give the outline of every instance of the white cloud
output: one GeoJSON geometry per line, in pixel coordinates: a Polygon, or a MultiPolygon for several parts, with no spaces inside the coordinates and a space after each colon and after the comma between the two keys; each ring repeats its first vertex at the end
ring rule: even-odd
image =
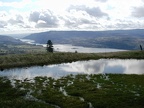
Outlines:
{"type": "Polygon", "coordinates": [[[48,26],[47,22],[43,21],[44,20],[39,20],[35,26],[37,28],[44,28],[48,27],[48,26]]]}
{"type": "Polygon", "coordinates": [[[119,29],[141,28],[144,28],[144,22],[143,17],[144,19],[144,12],[143,14],[144,8],[143,9],[144,4],[144,0],[22,0],[18,2],[4,2],[0,1],[0,13],[0,30],[2,31],[11,30],[9,31],[18,30],[35,30],[48,29],[46,30],[56,29],[60,30],[61,29],[78,29],[89,30],[87,29],[94,30],[98,30],[119,29]]]}
{"type": "Polygon", "coordinates": [[[88,13],[90,15],[95,17],[99,17],[108,16],[107,13],[100,11],[102,10],[98,7],[92,7],[92,8],[84,6],[85,5],[79,5],[75,6],[70,6],[68,10],[69,11],[73,10],[80,11],[84,11],[88,13]]]}
{"type": "Polygon", "coordinates": [[[20,15],[16,15],[15,18],[11,18],[8,20],[8,24],[9,23],[13,25],[18,24],[23,24],[24,22],[23,21],[23,17],[20,15]]]}
{"type": "Polygon", "coordinates": [[[100,2],[105,2],[109,0],[107,0],[94,0],[100,2]]]}
{"type": "Polygon", "coordinates": [[[40,14],[40,12],[36,11],[35,12],[31,12],[30,14],[29,21],[36,22],[38,22],[40,14]]]}
{"type": "Polygon", "coordinates": [[[29,19],[29,21],[35,22],[36,23],[35,27],[38,28],[42,28],[40,27],[44,28],[42,27],[46,28],[46,27],[50,28],[57,27],[58,23],[58,19],[50,10],[47,10],[43,11],[36,11],[31,13],[29,19]]]}
{"type": "Polygon", "coordinates": [[[7,27],[7,23],[4,21],[0,21],[0,28],[5,28],[6,25],[7,27]]]}
{"type": "Polygon", "coordinates": [[[140,18],[143,17],[144,17],[144,6],[140,7],[136,7],[132,8],[134,9],[132,13],[132,16],[139,18],[140,16],[140,18]]]}

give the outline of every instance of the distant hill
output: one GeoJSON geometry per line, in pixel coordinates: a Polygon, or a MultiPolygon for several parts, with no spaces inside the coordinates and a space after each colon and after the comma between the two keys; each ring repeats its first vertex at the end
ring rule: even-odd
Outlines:
{"type": "Polygon", "coordinates": [[[32,34],[25,37],[23,38],[28,39],[34,40],[37,43],[45,44],[47,41],[48,40],[53,40],[51,41],[55,44],[69,44],[81,46],[88,47],[104,48],[108,48],[125,49],[131,50],[134,49],[139,49],[139,46],[140,44],[144,46],[144,30],[142,29],[137,29],[133,30],[120,30],[102,31],[52,31],[37,33],[32,34]]]}
{"type": "Polygon", "coordinates": [[[19,40],[9,36],[0,35],[0,44],[22,44],[23,42],[19,40]]]}

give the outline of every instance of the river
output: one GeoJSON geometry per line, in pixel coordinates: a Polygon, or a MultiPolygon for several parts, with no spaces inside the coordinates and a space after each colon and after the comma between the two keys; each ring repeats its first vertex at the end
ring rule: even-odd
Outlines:
{"type": "MultiPolygon", "coordinates": [[[[105,48],[94,48],[86,47],[78,46],[74,46],[70,44],[55,44],[53,45],[54,47],[54,51],[61,52],[72,52],[87,53],[98,53],[111,52],[126,51],[126,50],[119,49],[105,48]]],[[[41,44],[37,43],[36,44],[34,40],[25,39],[21,39],[21,41],[28,43],[28,44],[41,45],[44,47],[46,47],[46,44],[41,44]]]]}

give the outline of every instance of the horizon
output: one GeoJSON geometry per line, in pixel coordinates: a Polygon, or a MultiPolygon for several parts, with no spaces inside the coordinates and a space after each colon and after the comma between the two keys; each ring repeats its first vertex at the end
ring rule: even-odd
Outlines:
{"type": "Polygon", "coordinates": [[[31,33],[47,31],[71,31],[75,30],[80,31],[98,31],[115,30],[140,29],[144,29],[144,15],[143,10],[144,12],[143,4],[144,6],[144,0],[120,0],[85,0],[59,0],[61,1],[53,0],[54,1],[46,0],[15,0],[11,1],[7,0],[1,0],[0,3],[0,34],[16,34],[31,33]]]}
{"type": "MultiPolygon", "coordinates": [[[[98,30],[100,31],[92,30],[56,30],[42,31],[37,32],[25,33],[18,33],[4,34],[0,34],[0,36],[8,36],[12,37],[16,39],[21,39],[28,36],[35,34],[37,34],[41,33],[39,34],[43,33],[56,32],[54,33],[58,32],[61,33],[59,32],[64,32],[69,33],[67,32],[71,33],[70,32],[72,33],[73,32],[77,33],[75,32],[80,32],[78,33],[82,32],[80,33],[85,32],[91,32],[98,33],[96,32],[102,33],[102,32],[106,33],[110,32],[109,33],[117,32],[118,33],[122,33],[122,32],[130,34],[128,33],[132,33],[130,32],[134,31],[139,34],[142,34],[144,30],[144,29],[119,29],[115,30],[98,30]]],[[[138,36],[140,35],[136,35],[136,37],[138,36]]],[[[122,34],[121,37],[123,36],[122,34]]]]}
{"type": "Polygon", "coordinates": [[[64,31],[64,32],[71,31],[76,31],[87,32],[85,31],[90,32],[96,32],[109,31],[126,31],[139,30],[144,30],[144,29],[117,29],[115,30],[54,30],[40,31],[26,32],[20,32],[16,33],[18,32],[8,33],[0,33],[0,35],[8,36],[19,35],[25,35],[29,34],[27,35],[38,33],[51,32],[55,32],[59,31],[57,32],[64,31]]]}

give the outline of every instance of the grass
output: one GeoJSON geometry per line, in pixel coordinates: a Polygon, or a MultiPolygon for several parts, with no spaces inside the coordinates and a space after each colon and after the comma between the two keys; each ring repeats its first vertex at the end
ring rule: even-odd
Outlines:
{"type": "Polygon", "coordinates": [[[12,86],[10,80],[6,79],[7,78],[0,77],[0,104],[1,108],[56,108],[52,106],[44,103],[32,100],[25,99],[24,97],[26,96],[27,92],[26,90],[21,90],[12,86]]]}
{"type": "Polygon", "coordinates": [[[38,53],[36,54],[16,54],[10,55],[0,56],[0,68],[3,69],[7,68],[20,67],[29,66],[38,65],[55,64],[69,62],[80,60],[86,60],[94,58],[94,59],[98,59],[99,57],[95,54],[84,54],[76,53],[78,54],[72,53],[38,53]]]}
{"type": "Polygon", "coordinates": [[[128,108],[143,108],[144,104],[143,102],[144,98],[144,75],[134,75],[112,74],[100,74],[98,75],[77,75],[75,76],[71,75],[58,79],[54,79],[46,77],[37,77],[33,80],[31,80],[25,79],[24,81],[18,80],[13,80],[13,86],[10,85],[10,81],[9,80],[4,78],[0,78],[0,106],[8,108],[9,106],[15,108],[22,107],[20,108],[26,107],[30,108],[33,107],[37,108],[41,107],[48,108],[56,108],[57,105],[61,108],[91,108],[104,108],[123,108],[121,107],[128,108]]]}
{"type": "Polygon", "coordinates": [[[58,52],[54,53],[35,53],[23,54],[19,54],[1,55],[0,58],[0,68],[1,70],[10,68],[19,67],[32,66],[37,65],[41,65],[56,64],[69,62],[81,60],[88,60],[92,59],[96,60],[102,58],[113,58],[128,59],[132,59],[130,58],[137,59],[144,59],[144,52],[142,51],[123,51],[125,52],[121,52],[105,53],[62,53],[58,52]]]}
{"type": "Polygon", "coordinates": [[[144,51],[138,51],[132,50],[134,51],[129,51],[119,52],[105,53],[98,53],[98,54],[100,57],[111,58],[126,59],[144,59],[144,51]]]}
{"type": "MultiPolygon", "coordinates": [[[[144,98],[144,75],[136,75],[114,74],[106,74],[92,75],[94,74],[88,75],[82,74],[80,75],[71,75],[57,79],[50,78],[46,77],[36,77],[32,80],[27,79],[23,80],[15,80],[17,79],[10,80],[4,77],[0,77],[0,106],[3,108],[60,108],[117,108],[143,108],[144,104],[143,102],[144,98]]],[[[144,51],[126,51],[124,52],[102,53],[44,53],[26,54],[22,54],[0,55],[0,69],[2,70],[8,68],[20,67],[38,65],[55,64],[75,61],[80,60],[85,60],[105,58],[135,59],[144,59],[144,51]]]]}
{"type": "Polygon", "coordinates": [[[24,44],[14,44],[16,45],[8,44],[4,44],[6,45],[0,44],[0,55],[16,54],[30,53],[34,53],[45,52],[46,49],[44,47],[36,45],[24,44]]]}

